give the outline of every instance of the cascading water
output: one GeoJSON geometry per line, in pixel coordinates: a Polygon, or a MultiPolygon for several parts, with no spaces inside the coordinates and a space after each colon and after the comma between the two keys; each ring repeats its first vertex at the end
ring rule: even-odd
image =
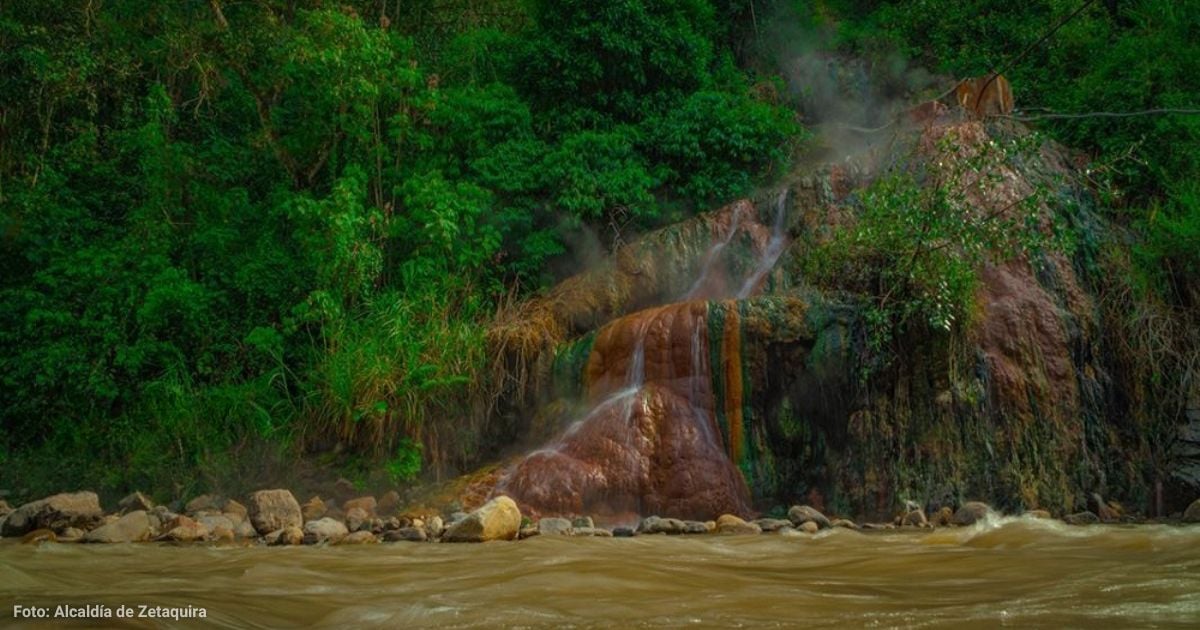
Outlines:
{"type": "Polygon", "coordinates": [[[774,225],[769,242],[763,227],[735,206],[724,230],[713,229],[715,242],[708,247],[697,277],[680,301],[640,311],[610,322],[596,333],[582,376],[591,408],[551,445],[531,453],[509,470],[493,492],[509,494],[533,514],[590,514],[613,522],[651,513],[688,518],[710,518],[721,512],[750,514],[749,489],[735,463],[744,447],[741,403],[740,333],[736,302],[721,303],[722,323],[716,329],[710,320],[712,299],[735,297],[742,299],[755,293],[787,245],[784,231],[787,190],[776,196],[774,225]],[[719,276],[735,267],[731,243],[743,232],[755,253],[755,265],[739,283],[719,276]],[[721,366],[711,364],[714,356],[724,356],[721,366]],[[726,424],[718,426],[718,413],[726,424]],[[735,295],[728,287],[740,287],[735,295]]]}
{"type": "Polygon", "coordinates": [[[687,293],[683,298],[684,301],[702,298],[709,279],[721,257],[722,253],[730,243],[738,230],[741,214],[741,206],[734,206],[729,227],[726,231],[724,238],[714,244],[706,253],[700,274],[687,293]]]}
{"type": "Polygon", "coordinates": [[[785,227],[786,205],[789,189],[785,187],[777,195],[775,203],[775,214],[771,239],[756,268],[744,282],[736,297],[740,299],[745,299],[751,296],[759,287],[764,278],[774,267],[780,256],[786,248],[787,240],[785,227]]]}

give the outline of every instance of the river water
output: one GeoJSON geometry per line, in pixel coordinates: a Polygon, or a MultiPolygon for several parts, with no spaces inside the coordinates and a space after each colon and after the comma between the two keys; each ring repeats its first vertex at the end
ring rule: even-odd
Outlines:
{"type": "MultiPolygon", "coordinates": [[[[957,627],[969,622],[981,627],[1200,627],[1200,528],[1156,525],[1072,527],[1033,519],[1001,519],[970,528],[917,532],[825,531],[815,536],[683,537],[646,536],[629,539],[536,538],[515,543],[453,544],[405,543],[350,547],[177,547],[161,545],[0,545],[0,625],[13,625],[12,605],[43,606],[98,604],[112,608],[142,604],[205,608],[207,619],[166,621],[104,619],[90,624],[97,627],[564,627],[957,627]]],[[[17,621],[17,627],[63,627],[61,620],[17,621]]]]}

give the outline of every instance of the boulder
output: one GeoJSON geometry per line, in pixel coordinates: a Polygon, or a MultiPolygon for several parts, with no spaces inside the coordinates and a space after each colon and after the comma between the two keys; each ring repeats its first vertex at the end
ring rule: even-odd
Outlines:
{"type": "Polygon", "coordinates": [[[83,542],[92,543],[126,543],[147,541],[151,536],[151,523],[146,510],[138,510],[129,512],[112,523],[104,525],[87,533],[83,538],[83,542]]]}
{"type": "Polygon", "coordinates": [[[573,531],[572,522],[564,518],[547,517],[540,520],[537,525],[537,530],[540,535],[571,535],[573,531]]]}
{"type": "Polygon", "coordinates": [[[723,514],[716,520],[716,529],[717,533],[729,535],[740,535],[761,534],[763,530],[756,524],[747,522],[739,517],[731,514],[723,514]]]}
{"type": "Polygon", "coordinates": [[[236,537],[246,539],[258,537],[258,533],[248,520],[244,520],[236,524],[233,531],[236,537]]]}
{"type": "Polygon", "coordinates": [[[684,534],[693,535],[707,534],[712,532],[715,527],[711,529],[709,528],[707,523],[703,522],[688,520],[690,521],[684,521],[684,534]]]}
{"type": "Polygon", "coordinates": [[[448,528],[442,538],[449,542],[483,542],[497,540],[512,540],[517,538],[522,522],[521,514],[516,504],[511,498],[501,495],[489,501],[464,519],[453,524],[448,528]]]}
{"type": "Polygon", "coordinates": [[[633,528],[627,527],[618,527],[613,529],[613,536],[623,538],[636,536],[637,532],[633,528]]]}
{"type": "Polygon", "coordinates": [[[346,510],[345,522],[347,527],[351,531],[359,531],[363,529],[365,524],[369,528],[370,519],[368,514],[364,509],[357,507],[346,510]]]}
{"type": "Polygon", "coordinates": [[[333,543],[337,543],[349,534],[347,527],[340,521],[330,518],[322,518],[317,520],[312,520],[305,523],[303,529],[305,536],[303,541],[307,544],[313,544],[327,541],[333,543]]]}
{"type": "Polygon", "coordinates": [[[423,542],[427,540],[427,534],[425,530],[421,528],[409,527],[405,527],[390,531],[384,533],[384,540],[391,542],[398,542],[402,541],[411,542],[423,542]]]}
{"type": "Polygon", "coordinates": [[[326,515],[327,509],[325,502],[316,496],[313,496],[301,506],[302,517],[306,522],[320,519],[326,515]]]}
{"type": "Polygon", "coordinates": [[[1070,525],[1087,525],[1100,523],[1100,518],[1092,512],[1087,511],[1077,513],[1068,515],[1063,517],[1063,521],[1070,525]]]}
{"type": "Polygon", "coordinates": [[[163,541],[181,542],[185,543],[199,541],[206,539],[210,533],[207,527],[186,516],[178,516],[172,522],[167,524],[164,528],[167,531],[156,539],[163,541]]]}
{"type": "Polygon", "coordinates": [[[853,530],[857,530],[861,529],[859,525],[854,522],[847,519],[839,519],[841,518],[835,520],[831,522],[832,527],[839,528],[849,529],[853,530]]]}
{"type": "Polygon", "coordinates": [[[100,506],[98,496],[92,492],[76,492],[59,494],[22,505],[7,515],[0,530],[2,536],[20,536],[37,529],[47,529],[60,532],[70,526],[86,530],[92,528],[103,520],[103,513],[100,506]]]}
{"type": "Polygon", "coordinates": [[[230,529],[222,526],[218,526],[211,529],[210,532],[209,539],[218,542],[231,542],[235,540],[235,533],[230,529]]]}
{"type": "Polygon", "coordinates": [[[67,527],[58,537],[58,541],[66,543],[73,542],[81,542],[86,534],[83,530],[77,528],[67,527]]]}
{"type": "Polygon", "coordinates": [[[141,492],[136,491],[121,499],[118,503],[119,510],[123,513],[128,513],[136,511],[143,511],[147,512],[153,509],[155,505],[152,500],[147,497],[141,492]]]}
{"type": "Polygon", "coordinates": [[[354,509],[360,509],[366,514],[368,518],[372,518],[376,515],[377,501],[374,496],[363,496],[347,500],[343,503],[342,508],[346,513],[348,518],[350,512],[354,509]]]}
{"type": "Polygon", "coordinates": [[[429,536],[433,538],[439,538],[445,530],[445,526],[442,517],[436,515],[429,518],[426,524],[425,529],[429,536]]]}
{"type": "Polygon", "coordinates": [[[820,527],[816,521],[810,520],[804,522],[800,524],[800,530],[806,533],[811,534],[816,534],[820,529],[820,527]]]}
{"type": "Polygon", "coordinates": [[[270,533],[265,536],[265,540],[268,545],[287,546],[293,546],[302,544],[304,540],[304,534],[301,528],[290,526],[270,533]]]}
{"type": "Polygon", "coordinates": [[[244,521],[248,519],[248,511],[246,507],[240,503],[231,499],[226,502],[222,508],[222,513],[229,518],[232,522],[237,523],[244,521]]]}
{"type": "Polygon", "coordinates": [[[345,545],[372,544],[379,542],[375,534],[369,531],[358,531],[349,534],[336,544],[345,545]]]}
{"type": "Polygon", "coordinates": [[[290,491],[283,489],[261,490],[250,494],[249,509],[250,520],[258,533],[265,534],[288,528],[295,528],[298,532],[303,523],[303,518],[299,504],[290,491]]]}
{"type": "Polygon", "coordinates": [[[1200,499],[1197,499],[1188,506],[1184,512],[1182,518],[1183,522],[1192,523],[1196,523],[1200,522],[1200,499]]]}
{"type": "Polygon", "coordinates": [[[594,528],[595,526],[594,522],[592,518],[588,516],[578,517],[571,521],[571,525],[576,528],[594,528]]]}
{"type": "Polygon", "coordinates": [[[381,496],[376,507],[376,512],[382,516],[389,516],[394,514],[400,506],[400,495],[394,490],[390,490],[381,496]]]}
{"type": "Polygon", "coordinates": [[[220,512],[224,500],[216,494],[205,494],[194,498],[187,503],[183,511],[190,515],[194,515],[203,512],[220,512]]]}
{"type": "Polygon", "coordinates": [[[643,534],[661,534],[676,535],[686,533],[687,527],[684,522],[678,519],[670,518],[663,518],[656,516],[651,516],[643,519],[640,524],[638,529],[638,533],[643,534]]]}
{"type": "Polygon", "coordinates": [[[775,532],[784,527],[791,527],[792,525],[791,521],[786,519],[760,518],[752,522],[756,524],[760,527],[763,532],[775,532]]]}
{"type": "Polygon", "coordinates": [[[1052,517],[1049,511],[1041,509],[1032,509],[1034,510],[1029,510],[1024,513],[1024,516],[1031,518],[1042,519],[1051,519],[1052,517]]]}
{"type": "Polygon", "coordinates": [[[215,531],[219,528],[233,532],[236,526],[233,520],[223,514],[206,514],[195,519],[199,523],[203,525],[211,531],[215,531]]]}
{"type": "Polygon", "coordinates": [[[928,520],[923,510],[918,508],[910,511],[902,517],[901,525],[907,527],[927,527],[929,524],[928,520]]]}
{"type": "Polygon", "coordinates": [[[941,527],[953,525],[954,514],[954,510],[947,506],[943,506],[933,516],[932,521],[933,525],[941,527]]]}
{"type": "Polygon", "coordinates": [[[791,507],[788,511],[788,518],[794,525],[801,526],[807,522],[814,522],[818,527],[822,529],[831,527],[831,523],[826,516],[816,509],[806,505],[799,505],[791,507]]]}
{"type": "Polygon", "coordinates": [[[12,512],[13,508],[4,500],[0,498],[0,518],[1,518],[12,512]]]}
{"type": "Polygon", "coordinates": [[[952,520],[952,524],[959,526],[969,526],[987,517],[992,511],[989,505],[981,502],[974,501],[965,503],[955,513],[952,520]]]}

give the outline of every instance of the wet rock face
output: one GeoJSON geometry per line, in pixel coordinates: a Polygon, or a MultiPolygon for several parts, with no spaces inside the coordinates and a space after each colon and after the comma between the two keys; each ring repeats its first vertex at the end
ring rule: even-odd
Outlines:
{"type": "Polygon", "coordinates": [[[682,518],[707,518],[720,513],[749,514],[749,493],[743,478],[726,453],[714,411],[711,374],[709,368],[708,303],[692,302],[652,309],[615,321],[597,334],[586,369],[589,399],[596,405],[556,443],[522,460],[498,488],[538,514],[592,513],[601,515],[664,514],[682,518]]]}

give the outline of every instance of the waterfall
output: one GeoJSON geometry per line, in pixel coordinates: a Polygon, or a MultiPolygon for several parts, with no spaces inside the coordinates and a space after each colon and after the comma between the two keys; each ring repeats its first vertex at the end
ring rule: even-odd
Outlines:
{"type": "Polygon", "coordinates": [[[744,299],[748,297],[756,290],[763,279],[774,267],[780,256],[786,248],[787,242],[785,225],[787,200],[789,189],[785,186],[778,194],[775,201],[775,214],[771,238],[768,245],[755,269],[748,277],[737,294],[737,299],[744,299]]]}
{"type": "Polygon", "coordinates": [[[684,301],[701,298],[704,287],[712,271],[720,259],[720,255],[732,240],[738,229],[741,216],[741,206],[734,206],[729,227],[723,238],[711,246],[707,252],[700,274],[683,298],[684,301]]]}
{"type": "Polygon", "coordinates": [[[785,187],[773,200],[774,222],[770,231],[756,220],[750,206],[733,206],[723,231],[713,230],[713,239],[690,287],[677,301],[632,313],[610,322],[595,333],[582,377],[591,407],[549,446],[531,453],[511,468],[494,490],[508,492],[519,502],[538,510],[560,514],[608,512],[611,517],[644,512],[709,518],[718,513],[750,513],[750,491],[738,466],[747,447],[741,352],[741,324],[737,302],[713,303],[714,297],[744,299],[755,293],[787,247],[786,218],[788,191],[785,187]],[[734,265],[731,244],[741,232],[759,253],[736,293],[737,279],[723,277],[734,265]]]}

